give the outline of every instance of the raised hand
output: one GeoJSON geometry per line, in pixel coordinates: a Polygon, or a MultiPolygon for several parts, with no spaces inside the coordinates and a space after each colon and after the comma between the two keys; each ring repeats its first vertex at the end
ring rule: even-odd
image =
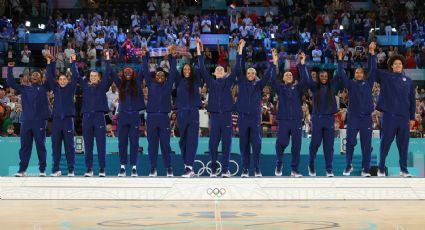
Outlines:
{"type": "Polygon", "coordinates": [[[242,48],[245,47],[246,43],[247,42],[243,39],[242,38],[239,42],[239,44],[242,48]]]}
{"type": "Polygon", "coordinates": [[[339,49],[337,54],[338,56],[338,60],[343,60],[344,54],[344,50],[343,49],[339,49]]]}
{"type": "Polygon", "coordinates": [[[278,63],[278,59],[279,59],[277,51],[274,47],[272,50],[272,56],[273,62],[276,66],[278,63]]]}
{"type": "Polygon", "coordinates": [[[373,55],[374,55],[376,47],[376,42],[371,42],[369,45],[369,53],[373,55]]]}
{"type": "Polygon", "coordinates": [[[301,52],[298,57],[298,60],[300,64],[304,65],[305,63],[305,53],[303,52],[301,52]]]}
{"type": "Polygon", "coordinates": [[[144,46],[141,50],[141,54],[142,56],[146,56],[147,54],[147,48],[145,47],[144,46]]]}
{"type": "Polygon", "coordinates": [[[76,55],[74,54],[73,53],[70,57],[70,63],[72,63],[76,61],[76,55]]]}
{"type": "Polygon", "coordinates": [[[106,60],[110,60],[110,54],[108,49],[104,49],[103,52],[105,59],[106,60]]]}
{"type": "Polygon", "coordinates": [[[47,64],[50,64],[54,59],[53,55],[49,54],[47,54],[45,58],[46,58],[47,62],[47,64]]]}
{"type": "Polygon", "coordinates": [[[177,55],[177,53],[175,45],[172,45],[168,47],[168,53],[172,55],[174,57],[178,56],[177,55]]]}

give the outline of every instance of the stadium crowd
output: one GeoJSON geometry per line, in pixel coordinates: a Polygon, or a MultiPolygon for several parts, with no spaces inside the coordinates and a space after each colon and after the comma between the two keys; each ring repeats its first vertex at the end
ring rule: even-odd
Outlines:
{"type": "MultiPolygon", "coordinates": [[[[367,57],[367,46],[372,41],[377,41],[376,36],[381,35],[389,39],[393,34],[403,37],[403,46],[387,46],[378,44],[377,56],[379,68],[386,68],[386,62],[393,54],[403,54],[406,58],[406,69],[425,69],[425,8],[424,1],[374,1],[374,6],[367,10],[354,10],[348,1],[296,1],[288,0],[275,2],[271,1],[230,1],[228,12],[211,10],[201,11],[199,5],[190,1],[179,0],[165,1],[152,0],[139,2],[136,7],[130,7],[125,14],[121,9],[104,7],[81,13],[65,12],[55,8],[54,0],[23,1],[25,0],[2,1],[6,7],[2,9],[0,22],[0,63],[16,62],[16,66],[31,68],[39,64],[45,74],[44,57],[50,54],[55,55],[57,71],[69,72],[70,56],[77,54],[79,71],[86,75],[90,69],[106,70],[102,53],[105,48],[110,50],[112,64],[120,68],[126,65],[140,69],[140,51],[147,47],[151,52],[150,73],[161,67],[167,72],[171,67],[166,54],[166,48],[173,44],[177,46],[178,52],[177,65],[179,70],[187,63],[196,66],[196,38],[203,34],[229,34],[230,39],[227,45],[220,44],[205,46],[205,63],[211,74],[217,65],[222,65],[229,73],[236,62],[237,44],[241,38],[248,42],[244,53],[247,65],[243,68],[255,67],[260,73],[265,70],[271,56],[270,50],[275,47],[278,51],[280,73],[289,70],[297,75],[296,61],[300,52],[306,52],[313,78],[320,69],[327,69],[332,76],[336,66],[338,49],[345,49],[344,64],[345,70],[350,78],[354,78],[354,69],[360,66],[366,67],[367,57]],[[47,32],[53,33],[52,41],[40,50],[31,50],[26,40],[28,29],[24,22],[32,18],[42,18],[47,32]],[[264,15],[257,15],[256,11],[250,9],[254,6],[261,6],[266,8],[264,15]],[[186,6],[198,9],[197,14],[181,13],[186,6]],[[240,10],[236,10],[235,6],[241,6],[240,10]],[[277,7],[277,13],[273,11],[273,7],[277,7]]],[[[20,95],[1,79],[0,84],[0,133],[4,136],[19,136],[21,106],[20,95]]],[[[264,137],[275,137],[277,130],[277,96],[270,86],[266,86],[263,91],[262,102],[262,124],[264,137]]],[[[416,120],[410,123],[412,136],[422,137],[425,125],[425,83],[418,80],[416,90],[416,120]]],[[[119,93],[117,87],[112,82],[107,94],[109,110],[107,117],[107,136],[114,137],[116,133],[116,114],[119,93]]],[[[348,91],[341,88],[336,95],[338,111],[335,115],[335,130],[344,129],[348,104],[348,91]]],[[[208,98],[208,87],[203,82],[199,88],[203,107],[199,108],[200,136],[208,136],[209,115],[206,109],[208,98]]],[[[308,137],[311,132],[312,92],[307,90],[302,97],[304,118],[303,131],[304,136],[308,137]]],[[[170,113],[172,136],[179,136],[176,112],[170,113]]],[[[81,112],[82,100],[82,90],[77,88],[75,103],[77,113],[81,112]]],[[[380,130],[380,112],[376,110],[373,114],[373,129],[380,130]]],[[[146,136],[145,121],[145,112],[141,112],[140,136],[146,136]]],[[[380,89],[379,84],[373,85],[373,97],[376,104],[380,89]]],[[[233,115],[233,134],[238,136],[236,111],[233,115]]],[[[81,135],[81,118],[76,116],[76,132],[81,135]]],[[[53,92],[48,92],[49,105],[52,109],[54,99],[53,92]]],[[[27,69],[20,76],[21,84],[25,84],[27,69]]],[[[236,102],[238,88],[236,84],[233,88],[233,97],[236,102]]],[[[175,108],[176,89],[173,91],[172,107],[175,108]]],[[[143,87],[145,101],[148,96],[148,89],[143,87]]]]}

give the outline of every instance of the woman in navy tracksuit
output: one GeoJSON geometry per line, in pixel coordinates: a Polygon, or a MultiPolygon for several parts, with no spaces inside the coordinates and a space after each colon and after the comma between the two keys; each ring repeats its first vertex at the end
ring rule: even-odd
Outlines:
{"type": "Polygon", "coordinates": [[[106,153],[106,130],[105,113],[109,112],[106,95],[109,84],[110,67],[109,52],[105,51],[104,53],[106,62],[106,71],[101,78],[100,75],[97,71],[93,70],[90,73],[88,82],[79,77],[78,80],[83,92],[83,103],[82,107],[83,121],[83,133],[85,153],[85,161],[87,170],[84,176],[89,177],[93,176],[93,152],[94,138],[96,138],[97,151],[99,164],[99,177],[106,177],[105,169],[106,153]]]}
{"type": "Polygon", "coordinates": [[[157,177],[157,162],[159,146],[160,146],[167,177],[173,177],[173,172],[171,163],[170,128],[170,119],[168,114],[171,112],[171,94],[173,85],[178,74],[177,70],[176,53],[175,47],[172,45],[169,49],[169,54],[168,59],[170,63],[170,70],[168,75],[162,68],[158,68],[153,79],[151,78],[149,70],[149,55],[143,50],[142,68],[147,88],[148,86],[147,117],[147,128],[148,150],[151,167],[149,176],[153,177],[157,177]]]}
{"type": "Polygon", "coordinates": [[[70,68],[72,71],[72,77],[70,81],[65,74],[59,74],[57,82],[56,79],[56,64],[53,60],[53,56],[49,55],[47,57],[47,66],[46,75],[47,81],[54,94],[53,110],[52,131],[51,139],[52,141],[53,163],[52,172],[51,176],[61,176],[62,174],[59,167],[61,158],[62,148],[62,142],[64,143],[65,151],[68,167],[68,176],[70,177],[74,176],[74,161],[75,157],[74,138],[75,131],[74,128],[74,118],[75,114],[74,97],[77,83],[78,75],[76,64],[76,56],[72,55],[70,59],[70,68]]]}
{"type": "Polygon", "coordinates": [[[376,82],[380,83],[380,92],[376,109],[382,112],[380,136],[381,136],[380,151],[380,156],[378,176],[385,177],[385,161],[392,143],[395,137],[400,158],[399,162],[400,166],[400,176],[405,177],[409,177],[413,176],[408,171],[407,164],[409,137],[410,126],[409,122],[415,119],[415,112],[416,108],[415,99],[415,91],[413,81],[403,73],[403,68],[406,62],[404,57],[400,55],[394,55],[389,58],[388,63],[389,72],[377,69],[376,55],[371,55],[371,68],[370,73],[376,76],[376,82]]]}
{"type": "Polygon", "coordinates": [[[236,63],[230,75],[225,77],[226,73],[222,66],[217,66],[214,74],[216,78],[212,78],[206,68],[204,62],[204,56],[200,54],[202,45],[199,38],[197,42],[198,61],[201,75],[205,81],[209,90],[208,105],[208,111],[210,114],[210,128],[209,151],[212,164],[211,165],[211,177],[217,177],[217,171],[218,146],[221,140],[222,142],[222,150],[223,154],[222,159],[222,177],[230,177],[229,164],[231,147],[232,129],[232,112],[233,102],[231,90],[236,77],[239,74],[242,50],[245,44],[245,40],[241,40],[238,49],[238,54],[236,59],[236,63]]]}
{"type": "MultiPolygon", "coordinates": [[[[306,81],[305,76],[301,75],[301,78],[299,82],[294,81],[292,73],[289,71],[283,73],[282,78],[276,80],[276,74],[273,73],[271,81],[273,87],[277,93],[279,100],[277,118],[279,125],[278,133],[275,147],[276,149],[276,163],[275,176],[282,176],[282,167],[283,165],[282,160],[285,148],[288,146],[290,137],[292,138],[291,153],[292,153],[291,170],[291,176],[295,177],[299,177],[303,176],[299,172],[298,166],[299,166],[302,135],[303,116],[301,96],[306,86],[306,81]]],[[[277,52],[273,49],[273,58],[278,60],[277,52]]],[[[275,64],[279,63],[277,60],[275,64]]]]}
{"type": "Polygon", "coordinates": [[[144,97],[142,87],[143,75],[140,69],[137,77],[135,70],[129,67],[125,67],[122,71],[122,77],[120,78],[116,75],[117,71],[112,70],[112,78],[119,90],[118,118],[117,119],[118,140],[120,159],[120,168],[118,176],[122,177],[126,176],[126,171],[125,167],[128,162],[127,158],[128,144],[130,144],[130,165],[132,166],[131,173],[131,177],[137,177],[138,175],[136,166],[139,146],[139,137],[140,117],[139,112],[145,109],[144,97]]]}
{"type": "Polygon", "coordinates": [[[47,120],[50,116],[50,110],[48,104],[47,94],[49,87],[47,83],[43,83],[41,74],[38,72],[33,72],[29,84],[17,84],[12,74],[14,63],[9,62],[8,65],[8,69],[7,82],[10,87],[18,91],[21,95],[22,111],[20,119],[21,123],[20,130],[20,137],[21,147],[19,151],[19,159],[20,157],[19,169],[15,176],[20,177],[25,176],[31,156],[33,141],[35,141],[39,163],[39,176],[46,176],[46,152],[45,141],[47,120]]]}
{"type": "Polygon", "coordinates": [[[199,90],[200,86],[200,82],[199,78],[195,73],[194,69],[190,64],[185,64],[182,69],[181,75],[176,78],[177,98],[176,104],[177,106],[177,121],[180,134],[180,139],[179,144],[185,167],[185,170],[182,177],[194,177],[193,165],[194,163],[198,144],[199,128],[199,110],[201,103],[199,90]]]}
{"type": "Polygon", "coordinates": [[[300,63],[298,66],[300,73],[307,81],[307,85],[313,92],[313,104],[312,127],[312,137],[309,150],[310,152],[310,157],[308,169],[310,176],[316,176],[315,165],[315,160],[318,149],[323,141],[323,147],[326,165],[326,175],[329,177],[333,177],[333,158],[334,150],[333,148],[335,136],[334,125],[334,115],[337,111],[335,94],[338,81],[337,76],[330,80],[327,71],[320,71],[318,81],[313,81],[310,76],[305,65],[305,55],[303,52],[300,56],[300,63]]]}
{"type": "MultiPolygon", "coordinates": [[[[362,154],[362,170],[361,175],[365,177],[370,177],[369,171],[372,152],[371,142],[372,138],[372,117],[371,115],[374,110],[374,105],[372,95],[372,90],[375,79],[375,75],[369,73],[366,80],[363,68],[357,68],[355,71],[355,75],[353,80],[349,79],[344,71],[344,64],[342,59],[344,55],[343,51],[338,51],[338,64],[337,75],[342,82],[344,87],[348,89],[349,96],[349,100],[347,124],[346,161],[347,165],[342,175],[349,176],[353,170],[352,159],[355,145],[357,144],[357,134],[360,133],[360,138],[362,154]]],[[[374,56],[374,50],[376,46],[373,41],[369,46],[369,53],[374,56]]],[[[368,70],[370,70],[370,63],[373,59],[369,55],[368,64],[368,70]]]]}
{"type": "MultiPolygon", "coordinates": [[[[251,146],[253,151],[255,174],[256,177],[261,177],[260,163],[261,141],[261,105],[262,91],[268,82],[272,74],[276,69],[276,65],[270,65],[262,78],[258,80],[256,70],[252,68],[247,69],[246,74],[241,72],[238,81],[238,95],[236,104],[236,108],[238,113],[238,123],[240,143],[241,160],[243,164],[243,168],[241,177],[249,177],[250,155],[251,146]]],[[[242,68],[244,68],[244,60],[242,60],[242,68]]]]}

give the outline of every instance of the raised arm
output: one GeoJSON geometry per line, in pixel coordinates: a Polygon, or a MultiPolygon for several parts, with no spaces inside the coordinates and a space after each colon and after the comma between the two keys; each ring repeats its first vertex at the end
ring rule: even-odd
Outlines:
{"type": "Polygon", "coordinates": [[[241,63],[240,70],[238,75],[238,79],[237,79],[239,84],[247,81],[246,74],[246,68],[245,70],[246,62],[246,51],[244,55],[243,50],[242,48],[241,60],[240,63],[241,63]]]}
{"type": "Polygon", "coordinates": [[[205,58],[202,54],[203,45],[199,37],[198,39],[197,37],[196,42],[197,50],[198,62],[200,77],[203,78],[207,85],[207,86],[211,86],[213,80],[206,68],[205,65],[205,58]]]}
{"type": "MultiPolygon", "coordinates": [[[[77,68],[76,55],[74,54],[72,54],[70,58],[70,66],[71,72],[73,69],[76,70],[77,74],[78,74],[77,68]]],[[[74,76],[74,74],[72,74],[71,78],[71,82],[69,83],[73,86],[71,87],[76,87],[76,86],[78,82],[78,78],[79,78],[78,76],[74,76]]]]}
{"type": "Polygon", "coordinates": [[[297,65],[299,73],[300,73],[301,79],[304,79],[306,83],[307,88],[316,88],[318,85],[318,83],[314,81],[313,80],[311,77],[305,64],[305,54],[303,53],[302,52],[299,56],[299,64],[297,65]]]}
{"type": "Polygon", "coordinates": [[[47,82],[49,86],[52,90],[56,87],[57,87],[57,83],[55,79],[56,73],[56,63],[53,56],[49,54],[49,55],[46,56],[47,63],[46,70],[46,74],[47,82]]]}
{"type": "Polygon", "coordinates": [[[100,80],[100,86],[106,90],[108,88],[109,82],[109,78],[111,74],[110,56],[109,51],[107,49],[103,51],[105,57],[106,69],[103,75],[100,80]]]}
{"type": "Polygon", "coordinates": [[[165,85],[166,84],[170,86],[174,83],[176,78],[178,74],[177,66],[177,62],[176,58],[177,54],[176,49],[174,45],[172,45],[169,49],[169,53],[170,53],[168,58],[170,65],[170,69],[168,79],[167,77],[165,85]]]}
{"type": "Polygon", "coordinates": [[[337,78],[343,83],[344,87],[348,89],[349,87],[349,81],[350,81],[347,76],[344,70],[344,64],[343,59],[344,53],[341,49],[339,52],[338,50],[338,60],[337,73],[336,78],[337,78]]]}
{"type": "Polygon", "coordinates": [[[14,62],[10,62],[9,61],[8,66],[7,83],[9,87],[13,87],[12,88],[18,91],[22,88],[21,87],[19,84],[17,84],[13,76],[13,68],[15,65],[15,63],[14,62]]]}
{"type": "Polygon", "coordinates": [[[150,56],[146,49],[147,48],[142,48],[142,60],[141,69],[139,70],[139,74],[138,78],[143,79],[145,79],[146,83],[146,84],[148,87],[152,80],[149,73],[149,66],[150,56]]]}
{"type": "MultiPolygon", "coordinates": [[[[277,70],[271,75],[271,84],[275,91],[279,92],[279,86],[280,84],[277,78],[277,70]]],[[[275,64],[276,69],[278,69],[279,58],[277,53],[276,49],[273,48],[272,50],[273,64],[274,66],[275,64]]]]}
{"type": "Polygon", "coordinates": [[[238,76],[241,71],[242,53],[246,43],[245,40],[241,39],[239,42],[239,43],[238,47],[237,45],[238,53],[236,57],[236,62],[232,70],[232,71],[226,80],[232,83],[235,81],[236,77],[237,76],[238,76]]]}
{"type": "Polygon", "coordinates": [[[369,54],[367,64],[368,71],[367,80],[372,87],[373,85],[373,84],[378,78],[379,72],[377,69],[377,62],[375,54],[376,44],[375,42],[371,42],[369,46],[369,54]]]}
{"type": "Polygon", "coordinates": [[[260,78],[259,84],[261,88],[261,89],[265,87],[269,81],[272,76],[275,75],[276,75],[276,65],[272,64],[269,64],[269,66],[264,75],[261,79],[260,78]]]}

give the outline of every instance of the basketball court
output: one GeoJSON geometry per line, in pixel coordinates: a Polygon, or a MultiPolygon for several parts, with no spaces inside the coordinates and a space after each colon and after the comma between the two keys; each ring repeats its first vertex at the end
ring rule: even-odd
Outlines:
{"type": "Polygon", "coordinates": [[[1,177],[1,208],[0,212],[2,229],[72,229],[76,230],[125,229],[357,229],[361,230],[378,229],[424,229],[423,211],[425,204],[425,181],[420,178],[320,178],[250,178],[246,179],[236,178],[225,179],[195,178],[189,179],[175,178],[23,178],[1,177]]]}

